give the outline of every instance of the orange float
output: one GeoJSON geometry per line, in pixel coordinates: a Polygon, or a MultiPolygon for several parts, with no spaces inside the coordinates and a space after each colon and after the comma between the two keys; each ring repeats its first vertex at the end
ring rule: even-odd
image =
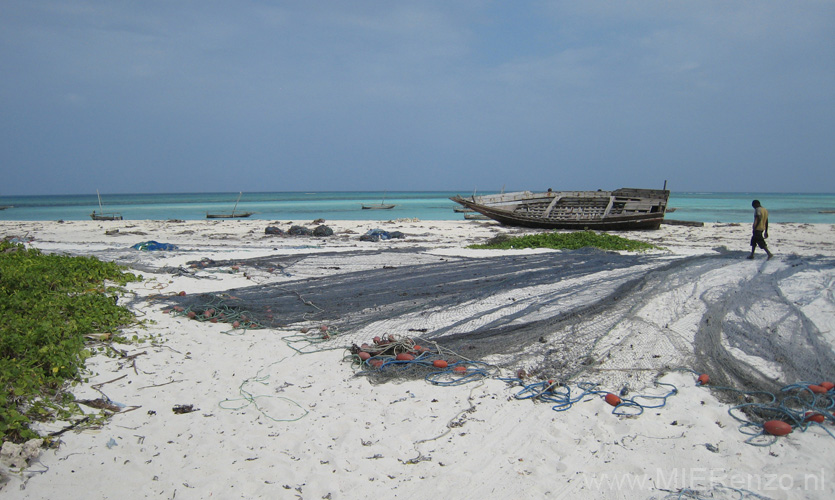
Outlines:
{"type": "Polygon", "coordinates": [[[698,377],[697,381],[699,385],[708,385],[710,381],[710,378],[708,374],[703,373],[698,377]]]}
{"type": "Polygon", "coordinates": [[[400,353],[396,355],[396,360],[401,361],[409,361],[414,360],[414,356],[410,354],[406,353],[400,353]]]}
{"type": "Polygon", "coordinates": [[[370,353],[362,351],[361,350],[358,354],[359,358],[363,361],[369,360],[371,356],[370,353]]]}
{"type": "Polygon", "coordinates": [[[823,423],[825,419],[825,415],[815,412],[807,412],[805,415],[804,421],[810,422],[823,423]]]}
{"type": "Polygon", "coordinates": [[[827,391],[829,391],[835,388],[835,383],[828,381],[824,381],[826,382],[821,382],[819,385],[825,389],[827,391]]]}
{"type": "Polygon", "coordinates": [[[772,435],[779,436],[783,436],[789,434],[792,430],[791,425],[783,421],[777,420],[771,420],[764,422],[763,427],[764,431],[772,435]]]}
{"type": "Polygon", "coordinates": [[[433,366],[436,368],[446,368],[449,366],[448,365],[447,361],[443,360],[436,360],[434,361],[433,362],[433,366]]]}
{"type": "Polygon", "coordinates": [[[454,366],[453,371],[460,373],[466,372],[468,367],[461,365],[457,366],[454,366]]]}
{"type": "Polygon", "coordinates": [[[605,399],[606,403],[607,403],[612,406],[617,406],[622,403],[621,402],[621,398],[618,396],[612,393],[607,393],[604,399],[605,399]]]}
{"type": "Polygon", "coordinates": [[[828,391],[825,388],[819,385],[818,385],[813,384],[808,386],[809,390],[816,394],[824,394],[828,391]]]}

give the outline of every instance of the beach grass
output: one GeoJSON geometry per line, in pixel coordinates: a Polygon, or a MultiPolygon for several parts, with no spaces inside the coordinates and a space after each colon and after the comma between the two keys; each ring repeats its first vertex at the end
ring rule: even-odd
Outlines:
{"type": "Polygon", "coordinates": [[[501,234],[485,243],[471,245],[467,248],[480,249],[509,249],[542,248],[575,250],[590,247],[611,251],[644,251],[661,248],[654,245],[605,233],[599,233],[592,231],[579,231],[567,233],[550,232],[514,237],[505,234],[501,234]]]}
{"type": "Polygon", "coordinates": [[[35,249],[27,249],[22,245],[0,241],[0,380],[0,440],[23,441],[38,436],[30,427],[32,421],[45,421],[57,418],[63,419],[79,410],[72,405],[72,398],[64,389],[67,382],[80,379],[89,353],[86,347],[87,336],[93,335],[100,339],[117,337],[119,328],[136,321],[132,311],[116,304],[120,287],[141,278],[112,263],[103,262],[95,258],[46,255],[35,249]]]}

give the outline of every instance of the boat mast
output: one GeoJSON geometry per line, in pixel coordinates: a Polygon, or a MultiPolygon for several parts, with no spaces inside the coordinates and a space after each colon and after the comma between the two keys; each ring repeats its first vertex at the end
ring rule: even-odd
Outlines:
{"type": "Polygon", "coordinates": [[[97,194],[98,200],[100,207],[100,213],[103,213],[103,210],[100,196],[99,191],[97,188],[97,194]]]}
{"type": "Polygon", "coordinates": [[[232,214],[234,216],[237,206],[242,194],[242,192],[239,192],[239,196],[237,200],[236,201],[235,205],[233,209],[232,214]]]}

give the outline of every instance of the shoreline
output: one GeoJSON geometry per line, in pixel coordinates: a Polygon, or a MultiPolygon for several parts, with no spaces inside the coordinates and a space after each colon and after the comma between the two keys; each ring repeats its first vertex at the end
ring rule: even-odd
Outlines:
{"type": "MultiPolygon", "coordinates": [[[[676,361],[676,351],[647,336],[659,332],[688,349],[697,345],[704,298],[767,278],[819,330],[831,349],[835,342],[828,285],[835,276],[835,224],[772,224],[769,244],[777,258],[746,261],[751,224],[707,224],[702,228],[666,225],[657,231],[612,233],[664,247],[641,258],[623,253],[578,253],[570,266],[553,265],[569,254],[551,250],[477,251],[464,248],[502,232],[514,235],[541,232],[476,221],[324,221],[335,233],[330,237],[270,236],[263,233],[269,224],[288,229],[291,221],[112,221],[1,221],[0,237],[15,236],[44,251],[95,256],[137,268],[146,281],[131,285],[130,307],[149,323],[125,332],[159,341],[120,345],[123,355],[90,357],[90,381],[72,389],[78,399],[106,397],[125,406],[100,429],[63,433],[59,448],[42,451],[24,472],[12,474],[1,490],[9,498],[60,498],[83,489],[87,498],[207,498],[356,498],[359,490],[385,499],[447,494],[454,489],[458,498],[578,497],[595,498],[669,497],[688,488],[719,495],[727,488],[751,491],[769,498],[826,497],[835,494],[835,485],[825,472],[833,437],[821,429],[798,430],[766,447],[750,446],[725,404],[687,371],[665,370],[660,381],[674,385],[678,393],[639,416],[619,416],[596,394],[562,411],[513,396],[520,390],[493,376],[455,386],[437,386],[420,379],[373,384],[346,361],[344,345],[371,339],[376,331],[418,336],[420,328],[454,334],[480,328],[489,320],[508,327],[537,325],[556,337],[562,325],[548,320],[614,293],[615,283],[645,280],[621,298],[607,312],[620,314],[588,350],[611,365],[600,364],[605,390],[619,390],[625,379],[636,394],[660,395],[665,391],[632,381],[635,370],[658,370],[626,347],[632,343],[644,351],[676,361]],[[353,285],[367,287],[380,272],[394,278],[405,267],[480,272],[475,290],[489,291],[468,300],[441,297],[443,305],[405,310],[406,299],[387,292],[396,309],[350,308],[367,321],[355,331],[338,331],[334,349],[301,353],[293,347],[302,329],[328,325],[316,319],[266,329],[235,331],[228,324],[200,322],[162,312],[168,299],[185,290],[188,298],[205,293],[322,285],[336,293],[353,285]],[[493,263],[517,259],[521,270],[535,264],[555,275],[536,284],[508,281],[495,290],[487,288],[493,263]],[[280,255],[283,272],[267,272],[257,265],[196,270],[187,264],[205,258],[231,263],[280,255]],[[404,232],[406,238],[371,242],[358,240],[370,229],[404,232]],[[178,245],[177,251],[134,251],[131,245],[150,240],[178,245]],[[692,261],[710,268],[697,270],[672,266],[692,261]],[[176,414],[174,408],[189,405],[196,411],[176,414]],[[484,260],[487,270],[466,264],[484,260]]],[[[499,366],[540,362],[552,348],[570,349],[547,338],[513,354],[491,354],[486,360],[499,366]]],[[[603,317],[588,313],[578,332],[590,332],[603,317]]],[[[324,306],[326,295],[299,295],[324,306]]],[[[393,290],[410,291],[405,281],[391,284],[393,290]]],[[[46,432],[64,427],[58,423],[44,426],[46,432]]],[[[520,274],[510,268],[504,280],[520,274]]]]}

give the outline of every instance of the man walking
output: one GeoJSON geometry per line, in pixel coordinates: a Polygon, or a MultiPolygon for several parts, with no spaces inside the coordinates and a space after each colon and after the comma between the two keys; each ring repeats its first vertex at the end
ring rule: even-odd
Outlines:
{"type": "Polygon", "coordinates": [[[754,259],[754,253],[757,245],[767,253],[767,259],[771,259],[773,255],[767,247],[765,239],[768,238],[768,212],[766,208],[762,207],[759,200],[753,200],[752,206],[755,210],[753,229],[753,233],[750,244],[751,244],[751,254],[746,258],[750,259],[754,259]]]}

